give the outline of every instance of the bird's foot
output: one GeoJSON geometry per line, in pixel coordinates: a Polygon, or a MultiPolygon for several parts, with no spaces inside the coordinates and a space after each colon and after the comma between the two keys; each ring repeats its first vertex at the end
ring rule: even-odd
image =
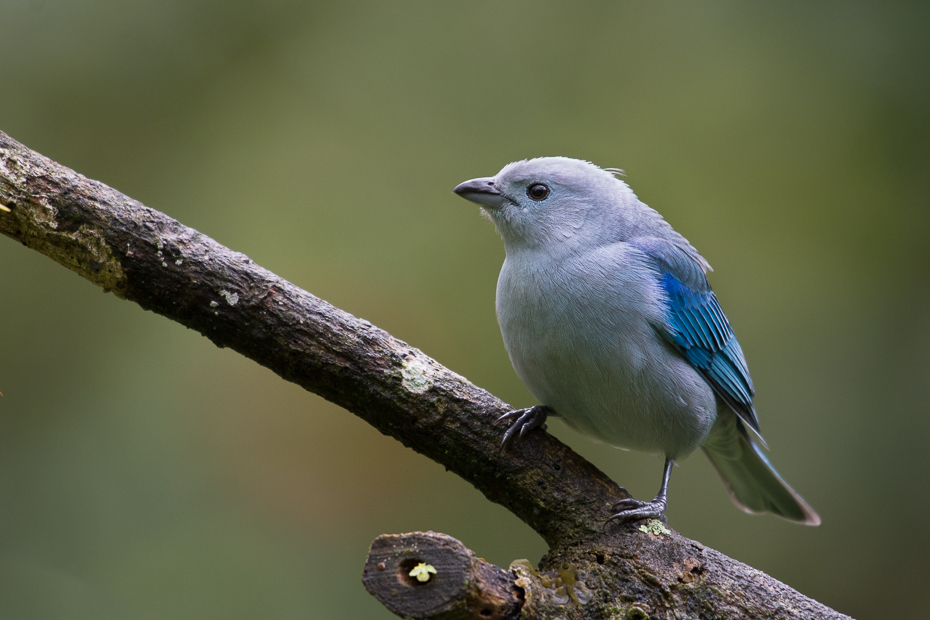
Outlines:
{"type": "Polygon", "coordinates": [[[659,497],[649,502],[637,500],[633,498],[628,498],[620,501],[613,505],[612,509],[615,513],[607,519],[607,524],[614,520],[624,523],[628,523],[645,519],[653,518],[661,520],[664,524],[668,522],[664,512],[667,507],[667,499],[664,497],[659,497]]]}
{"type": "Polygon", "coordinates": [[[501,449],[505,448],[516,439],[522,439],[525,433],[535,428],[540,427],[545,428],[545,422],[547,418],[552,412],[551,408],[541,405],[537,405],[529,408],[517,409],[509,412],[499,417],[495,422],[515,420],[505,433],[501,445],[501,449]]]}

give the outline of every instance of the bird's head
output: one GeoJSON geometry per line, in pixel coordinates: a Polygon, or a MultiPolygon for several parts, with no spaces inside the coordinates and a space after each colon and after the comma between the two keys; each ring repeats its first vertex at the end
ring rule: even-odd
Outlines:
{"type": "Polygon", "coordinates": [[[546,157],[515,162],[507,165],[494,177],[476,178],[458,185],[453,192],[479,205],[494,223],[502,237],[508,252],[522,248],[571,251],[574,247],[616,240],[623,237],[628,228],[626,213],[637,200],[628,186],[616,177],[618,170],[605,170],[585,161],[562,157],[546,157]]]}

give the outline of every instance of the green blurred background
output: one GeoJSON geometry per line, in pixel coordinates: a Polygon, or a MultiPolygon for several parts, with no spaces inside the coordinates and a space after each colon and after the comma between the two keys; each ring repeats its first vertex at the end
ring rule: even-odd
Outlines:
{"type": "MultiPolygon", "coordinates": [[[[829,605],[860,618],[926,618],[930,412],[930,7],[926,2],[436,2],[2,1],[0,5],[0,129],[30,147],[196,228],[313,293],[384,328],[518,407],[534,402],[509,367],[492,306],[503,249],[491,225],[450,189],[464,179],[493,174],[509,160],[561,154],[625,169],[633,189],[692,241],[717,270],[710,278],[746,350],[757,389],[757,405],[774,464],[824,517],[819,529],[736,511],[711,467],[700,453],[681,464],[672,481],[669,521],[680,532],[760,569],[829,605]]],[[[378,534],[431,529],[451,534],[494,563],[541,558],[546,546],[532,531],[466,483],[350,415],[189,330],[117,299],[12,240],[0,239],[0,346],[0,618],[31,618],[392,618],[362,588],[359,577],[369,543],[378,534]]],[[[555,423],[551,430],[640,497],[652,497],[660,481],[661,459],[596,444],[555,423]]]]}

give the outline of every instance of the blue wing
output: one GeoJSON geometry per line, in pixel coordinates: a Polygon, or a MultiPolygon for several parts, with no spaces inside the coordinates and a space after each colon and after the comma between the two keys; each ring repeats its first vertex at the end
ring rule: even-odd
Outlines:
{"type": "Polygon", "coordinates": [[[723,401],[755,432],[759,433],[759,423],[753,404],[754,389],[743,353],[731,327],[704,275],[699,263],[688,254],[694,249],[650,239],[649,243],[634,244],[653,259],[659,273],[660,283],[668,298],[668,325],[659,326],[660,331],[710,384],[723,401]]]}

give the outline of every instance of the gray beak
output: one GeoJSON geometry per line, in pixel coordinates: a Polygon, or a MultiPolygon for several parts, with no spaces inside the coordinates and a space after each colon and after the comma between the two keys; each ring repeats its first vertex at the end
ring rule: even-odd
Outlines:
{"type": "Polygon", "coordinates": [[[460,184],[453,189],[454,193],[466,199],[483,207],[492,208],[496,209],[501,207],[505,199],[496,187],[494,178],[489,177],[485,178],[478,178],[467,181],[460,184]]]}

